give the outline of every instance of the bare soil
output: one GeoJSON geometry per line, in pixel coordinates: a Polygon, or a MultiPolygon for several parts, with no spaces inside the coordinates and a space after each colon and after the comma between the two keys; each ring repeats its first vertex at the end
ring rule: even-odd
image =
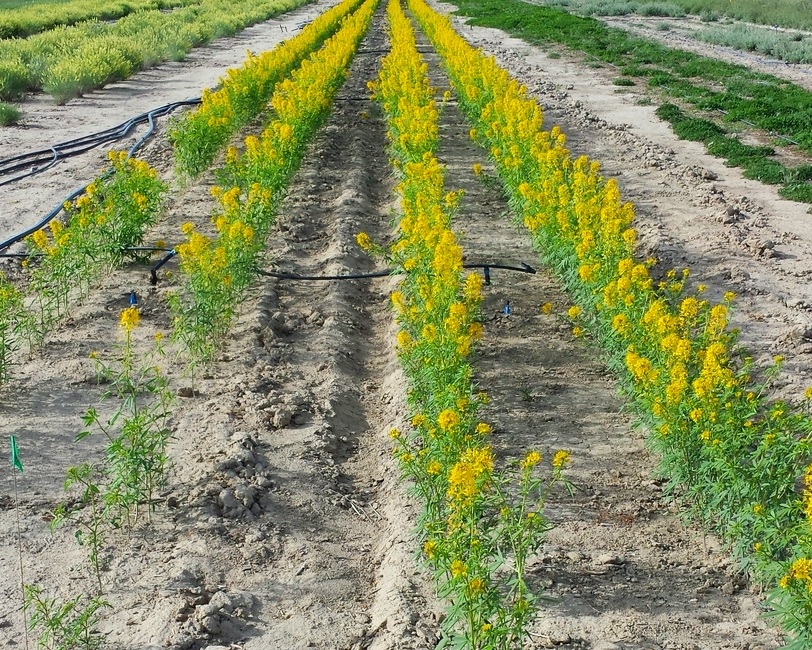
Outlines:
{"type": "MultiPolygon", "coordinates": [[[[436,644],[442,612],[429,573],[418,563],[412,536],[419,512],[390,457],[389,429],[405,420],[407,385],[394,358],[394,324],[386,299],[396,278],[315,283],[259,279],[241,310],[225,349],[211,371],[192,380],[167,361],[174,389],[183,389],[174,406],[173,470],[151,525],[110,538],[104,593],[112,606],[102,624],[110,648],[222,648],[429,649],[436,644]]],[[[493,270],[483,309],[485,335],[476,358],[476,381],[493,399],[484,416],[494,424],[493,443],[501,459],[516,458],[530,448],[572,450],[575,495],[556,494],[547,513],[556,526],[530,565],[535,586],[552,598],[533,627],[530,647],[613,649],[776,648],[781,636],[761,619],[760,589],[744,580],[714,536],[683,523],[662,496],[655,464],[590,342],[573,338],[563,317],[541,315],[539,305],[551,300],[561,315],[569,304],[556,282],[541,269],[534,275],[493,270]]],[[[730,289],[740,295],[735,319],[757,360],[785,354],[788,372],[776,392],[798,398],[810,374],[812,323],[806,288],[812,271],[812,238],[806,206],[780,200],[772,188],[744,179],[693,143],[677,141],[649,106],[637,105],[634,89],[618,93],[610,70],[591,68],[574,56],[555,59],[498,31],[458,25],[468,40],[494,54],[540,99],[549,125],[561,124],[574,151],[598,159],[637,207],[642,256],[655,255],[666,265],[687,265],[715,298],[730,289]]],[[[164,298],[175,287],[172,272],[151,288],[145,267],[133,265],[111,274],[34,355],[21,357],[14,380],[0,398],[0,430],[18,436],[26,472],[17,475],[18,505],[9,466],[0,473],[0,646],[25,647],[20,601],[16,514],[20,514],[24,581],[42,584],[61,599],[93,587],[84,554],[69,527],[48,532],[49,513],[62,499],[65,468],[100,455],[101,439],[73,442],[83,411],[100,399],[90,352],[115,357],[119,314],[132,290],[140,297],[142,342],[172,327],[164,298]]],[[[280,211],[264,263],[296,274],[334,274],[378,268],[353,241],[362,229],[383,244],[392,237],[396,205],[381,112],[365,98],[387,44],[380,10],[326,126],[313,143],[280,211]]],[[[164,65],[59,108],[32,97],[27,126],[0,130],[3,157],[101,129],[154,106],[195,95],[251,50],[268,49],[298,23],[332,4],[321,2],[196,51],[186,63],[164,65]]],[[[536,263],[527,235],[514,223],[496,184],[475,178],[471,165],[489,161],[466,137],[468,129],[452,102],[443,107],[440,158],[447,165],[449,189],[465,189],[457,222],[468,262],[536,263]]],[[[105,154],[96,151],[1,191],[0,236],[34,223],[69,191],[93,179],[105,154]]],[[[212,209],[210,173],[191,186],[173,189],[165,218],[149,237],[175,243],[185,220],[205,224],[212,209]]],[[[162,129],[142,154],[172,182],[171,150],[162,129]]],[[[448,86],[433,56],[427,56],[438,98],[448,86]]]]}

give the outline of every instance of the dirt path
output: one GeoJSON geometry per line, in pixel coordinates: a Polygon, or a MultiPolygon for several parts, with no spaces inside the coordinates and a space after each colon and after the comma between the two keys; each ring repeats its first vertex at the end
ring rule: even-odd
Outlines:
{"type": "MultiPolygon", "coordinates": [[[[414,562],[416,510],[390,458],[388,430],[406,417],[404,380],[393,355],[393,325],[386,299],[395,279],[333,283],[258,282],[244,306],[219,362],[175,403],[172,477],[152,527],[110,540],[107,596],[114,606],[103,625],[112,648],[146,649],[305,648],[398,650],[434,648],[441,612],[429,575],[414,562]]],[[[634,430],[593,350],[570,335],[571,324],[538,311],[549,300],[561,314],[568,304],[551,277],[494,271],[483,309],[486,332],[476,364],[477,382],[493,397],[486,418],[495,424],[493,443],[502,458],[515,457],[529,448],[572,450],[575,496],[556,495],[547,514],[558,525],[531,564],[537,587],[556,598],[533,630],[534,647],[621,649],[774,648],[778,635],[758,619],[759,602],[715,542],[683,524],[663,503],[641,433],[634,430]]],[[[610,71],[591,69],[572,58],[548,59],[544,53],[493,30],[463,28],[468,39],[494,53],[538,95],[549,122],[563,125],[573,150],[597,158],[637,205],[644,255],[655,254],[666,264],[688,264],[716,297],[729,288],[740,294],[738,323],[759,359],[779,352],[789,358],[784,393],[796,396],[809,377],[812,323],[804,287],[812,271],[812,235],[804,206],[778,200],[772,189],[742,178],[692,144],[678,141],[633,95],[616,93],[610,71]]],[[[118,315],[132,289],[139,294],[142,320],[138,338],[145,345],[156,330],[168,333],[171,323],[163,300],[175,281],[164,274],[157,288],[150,287],[143,267],[132,266],[112,274],[33,359],[21,359],[16,382],[0,401],[0,433],[19,435],[26,465],[20,492],[26,581],[47,583],[63,597],[86,585],[88,575],[70,529],[47,533],[47,513],[59,502],[65,466],[99,455],[99,439],[72,444],[83,410],[99,399],[90,351],[114,356],[118,315]]],[[[364,99],[386,45],[380,11],[326,127],[316,139],[280,211],[279,225],[270,238],[266,264],[297,273],[341,273],[376,269],[353,241],[361,229],[380,242],[391,238],[394,197],[380,110],[364,99]]],[[[485,162],[452,104],[444,108],[440,157],[448,166],[448,189],[465,188],[458,221],[468,262],[535,262],[527,235],[508,221],[506,204],[493,183],[475,179],[471,165],[485,162]]],[[[130,80],[58,109],[76,135],[103,126],[151,106],[199,93],[192,60],[183,88],[130,80]],[[86,101],[107,106],[87,124],[86,101]]],[[[0,645],[22,647],[11,474],[1,472],[0,486],[0,645]]],[[[12,190],[0,233],[50,208],[56,194],[92,179],[102,155],[77,159],[12,190]]],[[[166,218],[148,237],[174,241],[182,221],[205,223],[212,209],[211,174],[183,190],[174,189],[166,218]]],[[[23,151],[64,136],[45,120],[37,129],[0,131],[0,138],[23,151]]],[[[161,136],[144,149],[145,157],[171,178],[171,150],[161,136]]],[[[213,58],[242,60],[244,44],[236,51],[205,48],[213,58]]],[[[191,381],[167,362],[174,387],[189,389],[191,381]]],[[[447,86],[431,58],[433,81],[440,95],[447,86]]],[[[254,27],[272,42],[278,23],[254,27]]],[[[212,80],[224,70],[203,66],[212,80]]]]}

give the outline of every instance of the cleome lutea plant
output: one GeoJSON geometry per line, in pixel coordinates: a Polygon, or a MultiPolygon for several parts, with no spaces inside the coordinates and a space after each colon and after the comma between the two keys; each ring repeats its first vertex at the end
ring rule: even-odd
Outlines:
{"type": "Polygon", "coordinates": [[[250,136],[245,139],[245,150],[241,153],[234,147],[227,149],[225,169],[220,172],[222,185],[211,189],[219,205],[213,220],[215,235],[209,237],[191,223],[183,224],[182,231],[186,239],[177,249],[181,259],[184,287],[169,300],[174,316],[173,337],[188,351],[191,370],[197,364],[210,362],[222,344],[236,310],[256,273],[255,267],[284,191],[304,155],[307,144],[328,115],[335,94],[341,85],[360,41],[368,29],[378,0],[367,0],[344,20],[340,29],[277,86],[270,103],[273,115],[260,137],[250,136]]]}
{"type": "Polygon", "coordinates": [[[462,275],[462,249],[449,225],[461,193],[444,192],[444,171],[434,155],[438,138],[438,111],[426,74],[426,66],[415,48],[414,33],[397,0],[391,0],[388,7],[392,51],[383,61],[379,80],[370,87],[386,113],[392,163],[398,175],[401,217],[395,242],[386,248],[376,245],[364,232],[358,235],[358,244],[372,254],[382,255],[406,277],[391,297],[398,324],[397,352],[409,381],[410,426],[404,431],[392,429],[396,460],[424,506],[419,528],[422,556],[434,573],[440,595],[449,601],[440,647],[505,650],[522,647],[538,601],[527,584],[526,565],[552,524],[543,515],[544,504],[555,484],[564,482],[563,471],[570,458],[565,450],[551,457],[546,473],[541,471],[542,454],[535,451],[499,470],[488,440],[492,428],[476,416],[488,397],[474,388],[470,355],[483,330],[479,319],[482,279],[478,274],[462,275]]]}
{"type": "Polygon", "coordinates": [[[44,650],[93,650],[102,647],[104,638],[96,630],[105,609],[111,607],[104,597],[103,574],[107,559],[105,552],[114,531],[121,529],[132,531],[139,523],[141,513],[145,510],[149,519],[156,504],[156,490],[164,484],[168,465],[167,447],[171,436],[168,420],[173,397],[166,378],[156,364],[164,354],[159,333],[151,352],[140,358],[135,349],[133,334],[141,319],[137,308],[131,307],[122,312],[119,323],[124,335],[117,360],[106,362],[93,353],[99,380],[109,386],[102,396],[102,404],[115,400],[116,404],[109,415],[103,417],[96,408],[89,408],[83,418],[86,427],[77,437],[77,442],[95,433],[101,433],[106,439],[105,455],[99,463],[86,462],[68,469],[64,488],[73,496],[56,508],[51,525],[54,529],[66,523],[74,525],[76,541],[86,549],[94,586],[88,593],[74,596],[62,602],[48,595],[41,585],[24,585],[24,606],[30,614],[29,628],[38,633],[37,646],[44,650]]]}
{"type": "Polygon", "coordinates": [[[77,505],[62,504],[56,511],[53,526],[58,526],[68,519],[77,526],[77,539],[81,545],[86,546],[99,591],[102,592],[102,574],[105,559],[101,557],[108,533],[121,528],[131,531],[137,526],[144,511],[149,520],[157,502],[155,493],[164,484],[169,461],[166,449],[171,438],[169,419],[173,396],[166,377],[157,364],[164,353],[160,334],[155,337],[155,346],[145,357],[138,356],[134,348],[133,333],[141,318],[135,306],[122,311],[120,322],[124,335],[119,358],[112,362],[105,362],[95,355],[99,380],[109,385],[101,399],[105,408],[110,401],[116,402],[111,413],[103,416],[96,407],[89,408],[83,417],[86,428],[77,436],[77,442],[97,432],[106,438],[105,456],[98,465],[86,463],[69,469],[65,489],[80,488],[77,505]]]}
{"type": "Polygon", "coordinates": [[[599,164],[585,157],[571,158],[561,129],[542,130],[542,112],[536,101],[490,57],[474,50],[454,31],[448,19],[431,10],[423,0],[407,1],[440,56],[472,128],[470,137],[488,151],[516,215],[527,228],[545,263],[555,270],[578,304],[569,314],[582,334],[588,332],[604,348],[608,364],[615,370],[639,416],[650,432],[650,446],[659,454],[669,493],[727,541],[742,564],[757,580],[773,586],[769,597],[774,615],[790,634],[790,647],[800,649],[812,646],[812,419],[809,413],[810,388],[801,406],[769,398],[768,389],[784,361],[779,357],[761,368],[739,346],[737,332],[728,326],[734,295],[728,292],[719,303],[707,299],[708,288],[700,284],[689,290],[689,270],[669,270],[658,281],[652,272],[657,260],[637,260],[633,205],[622,202],[617,182],[601,177],[599,164]]]}
{"type": "Polygon", "coordinates": [[[84,194],[63,206],[66,217],[65,222],[55,219],[25,239],[32,256],[29,290],[33,310],[28,314],[23,325],[30,347],[37,347],[51,328],[67,314],[71,301],[85,298],[95,282],[125,259],[127,249],[142,244],[146,229],[157,217],[163,205],[163,198],[168,188],[158,177],[157,172],[143,161],[131,158],[124,151],[112,151],[107,155],[112,167],[87,187],[84,194]]]}

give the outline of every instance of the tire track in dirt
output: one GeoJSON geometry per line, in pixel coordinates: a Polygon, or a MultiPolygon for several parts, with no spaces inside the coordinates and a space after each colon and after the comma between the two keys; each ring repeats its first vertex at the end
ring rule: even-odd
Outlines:
{"type": "MultiPolygon", "coordinates": [[[[475,364],[477,384],[493,398],[484,418],[494,424],[493,443],[502,460],[520,458],[532,448],[543,451],[547,461],[558,448],[570,449],[574,463],[568,473],[576,488],[573,497],[558,489],[548,504],[547,515],[556,526],[528,566],[535,591],[556,599],[543,607],[532,632],[534,647],[611,649],[777,647],[776,633],[759,620],[759,604],[717,542],[697,529],[683,526],[677,515],[664,504],[659,483],[651,479],[657,462],[646,450],[643,435],[635,430],[617,395],[618,388],[601,363],[600,354],[571,335],[571,326],[564,318],[540,314],[539,305],[550,300],[561,315],[569,304],[556,281],[541,269],[536,276],[493,270],[483,306],[485,332],[475,364]],[[511,314],[502,313],[509,301],[511,314]]],[[[494,174],[483,152],[467,139],[469,126],[452,102],[442,110],[440,160],[447,165],[447,187],[465,189],[456,220],[467,262],[537,263],[526,230],[511,221],[508,207],[494,176],[479,181],[471,170],[474,163],[482,164],[487,173],[494,174]]],[[[449,86],[434,55],[429,55],[430,79],[440,95],[449,86]]]]}

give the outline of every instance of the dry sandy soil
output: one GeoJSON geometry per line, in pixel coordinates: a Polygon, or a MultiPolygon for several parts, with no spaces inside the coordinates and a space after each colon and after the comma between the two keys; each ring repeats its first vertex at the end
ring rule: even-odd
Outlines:
{"type": "MultiPolygon", "coordinates": [[[[216,365],[193,384],[172,362],[164,365],[179,396],[173,408],[173,468],[151,525],[110,538],[103,581],[110,608],[101,626],[110,648],[226,648],[433,649],[443,612],[428,574],[415,559],[416,508],[391,460],[388,430],[404,421],[406,384],[393,353],[394,328],[386,300],[397,279],[335,283],[258,280],[216,365]]],[[[662,499],[655,463],[590,343],[572,338],[563,317],[541,315],[539,305],[550,300],[562,314],[568,301],[552,277],[494,271],[483,309],[486,333],[476,359],[476,382],[493,397],[485,417],[494,424],[493,444],[502,458],[517,457],[529,448],[572,451],[575,495],[556,494],[547,513],[556,526],[530,565],[534,586],[552,598],[533,627],[529,647],[656,649],[776,648],[781,636],[763,621],[759,589],[741,577],[716,539],[688,525],[662,499]]],[[[611,70],[590,68],[575,56],[556,58],[496,31],[459,25],[467,39],[493,54],[526,84],[544,106],[548,125],[561,124],[574,151],[596,157],[637,206],[642,256],[655,255],[666,265],[688,265],[715,297],[730,289],[739,294],[737,322],[757,359],[785,354],[788,370],[777,391],[797,398],[810,371],[812,324],[806,290],[812,271],[812,239],[806,207],[779,199],[772,188],[744,179],[693,143],[677,141],[649,106],[636,105],[635,90],[617,93],[611,70]]],[[[68,527],[48,532],[49,514],[62,499],[65,468],[99,455],[102,441],[94,437],[75,443],[83,412],[100,398],[89,353],[115,356],[119,315],[131,290],[141,299],[140,342],[171,328],[164,299],[175,281],[166,274],[151,288],[145,268],[133,265],[112,273],[32,357],[21,356],[13,381],[0,398],[0,429],[19,438],[25,471],[18,479],[24,578],[62,598],[92,588],[86,559],[68,527]]],[[[380,10],[327,125],[318,135],[284,202],[265,263],[304,275],[374,270],[353,239],[361,229],[382,243],[391,238],[395,204],[381,112],[364,98],[387,44],[380,10]]],[[[145,109],[195,95],[251,50],[268,49],[299,23],[331,4],[323,1],[194,52],[186,63],[163,65],[58,108],[37,97],[26,103],[27,126],[0,130],[3,157],[110,126],[145,109]]],[[[448,187],[465,189],[458,222],[469,262],[535,263],[528,237],[513,224],[500,191],[474,177],[471,166],[488,162],[466,137],[467,127],[451,102],[443,110],[441,158],[448,166],[448,187]]],[[[102,164],[103,150],[63,164],[1,192],[0,237],[32,224],[66,193],[90,181],[102,164]]],[[[8,465],[0,475],[0,646],[25,648],[20,599],[14,482],[8,465]]],[[[191,186],[173,189],[165,217],[149,238],[177,242],[182,221],[205,223],[212,209],[210,173],[191,186]]],[[[162,132],[141,153],[172,182],[171,151],[162,132]]],[[[448,86],[433,56],[427,54],[438,95],[448,86]]]]}

